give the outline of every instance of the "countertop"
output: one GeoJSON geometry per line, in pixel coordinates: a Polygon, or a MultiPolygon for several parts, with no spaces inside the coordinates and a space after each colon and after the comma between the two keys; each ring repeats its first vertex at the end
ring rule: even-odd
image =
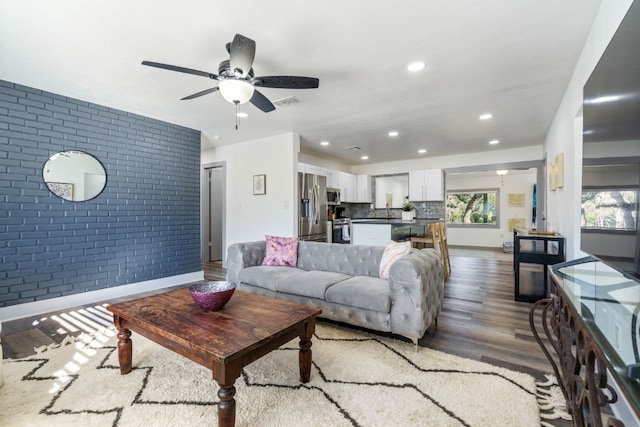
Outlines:
{"type": "Polygon", "coordinates": [[[423,218],[425,219],[418,218],[411,220],[404,221],[399,218],[385,219],[387,218],[352,218],[351,222],[354,224],[382,224],[405,225],[427,225],[436,222],[444,221],[443,220],[432,218],[423,218]]]}

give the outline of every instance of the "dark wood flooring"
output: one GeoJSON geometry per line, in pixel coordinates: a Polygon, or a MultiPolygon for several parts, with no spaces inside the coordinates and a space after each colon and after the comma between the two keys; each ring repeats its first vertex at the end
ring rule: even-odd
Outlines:
{"type": "MultiPolygon", "coordinates": [[[[419,345],[448,353],[482,361],[531,374],[542,380],[544,373],[552,373],[552,368],[534,339],[528,324],[530,303],[514,301],[512,255],[495,252],[489,257],[451,256],[452,271],[446,283],[445,302],[436,327],[432,327],[420,341],[419,345]]],[[[68,334],[77,335],[83,331],[112,325],[112,315],[103,308],[111,301],[99,304],[2,323],[2,344],[5,358],[20,358],[34,353],[34,348],[60,341],[68,334]]],[[[213,263],[202,266],[207,280],[225,280],[225,272],[220,263],[213,263]]],[[[570,426],[571,422],[555,420],[552,424],[559,427],[570,426]]],[[[130,296],[119,300],[134,298],[130,296]]]]}

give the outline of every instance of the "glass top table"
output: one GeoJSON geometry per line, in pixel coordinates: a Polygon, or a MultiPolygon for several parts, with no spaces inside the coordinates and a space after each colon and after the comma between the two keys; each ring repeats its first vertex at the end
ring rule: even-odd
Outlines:
{"type": "Polygon", "coordinates": [[[581,317],[592,338],[600,349],[610,367],[610,372],[635,407],[636,413],[640,412],[640,352],[639,348],[640,334],[640,324],[638,317],[640,310],[640,283],[627,277],[620,272],[601,262],[590,257],[557,265],[551,269],[556,284],[561,289],[573,308],[581,317]]]}

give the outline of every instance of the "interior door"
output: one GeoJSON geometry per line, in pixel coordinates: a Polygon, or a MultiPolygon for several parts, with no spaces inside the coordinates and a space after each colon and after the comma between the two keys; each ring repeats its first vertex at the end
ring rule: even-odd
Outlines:
{"type": "Polygon", "coordinates": [[[224,202],[223,197],[224,173],[222,167],[218,167],[208,169],[209,195],[209,243],[208,241],[209,254],[208,261],[210,262],[223,260],[223,210],[224,202]]]}

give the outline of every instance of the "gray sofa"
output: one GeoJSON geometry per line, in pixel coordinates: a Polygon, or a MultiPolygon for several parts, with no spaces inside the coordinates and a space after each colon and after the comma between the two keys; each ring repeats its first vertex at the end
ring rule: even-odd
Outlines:
{"type": "Polygon", "coordinates": [[[444,275],[439,253],[432,249],[423,249],[404,256],[393,263],[389,271],[389,279],[379,278],[379,266],[384,250],[383,246],[350,245],[299,241],[297,267],[261,266],[265,253],[265,241],[232,244],[228,249],[227,266],[227,280],[235,284],[238,289],[318,307],[323,310],[321,317],[383,332],[389,332],[410,338],[416,344],[436,318],[442,307],[444,295],[444,275]]]}

